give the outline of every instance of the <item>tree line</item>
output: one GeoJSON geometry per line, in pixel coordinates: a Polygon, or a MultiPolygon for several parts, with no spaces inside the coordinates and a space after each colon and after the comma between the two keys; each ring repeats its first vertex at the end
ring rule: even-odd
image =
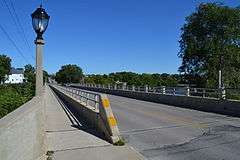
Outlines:
{"type": "Polygon", "coordinates": [[[61,69],[56,73],[55,77],[51,77],[53,78],[59,83],[63,84],[68,83],[82,83],[103,84],[114,84],[117,82],[126,82],[128,86],[129,85],[144,86],[142,85],[157,86],[175,86],[180,83],[181,83],[181,76],[177,74],[169,74],[165,73],[161,74],[156,73],[154,74],[150,74],[144,73],[142,74],[130,72],[119,72],[100,75],[102,74],[96,74],[84,75],[82,70],[79,66],[70,64],[61,67],[61,69]]]}

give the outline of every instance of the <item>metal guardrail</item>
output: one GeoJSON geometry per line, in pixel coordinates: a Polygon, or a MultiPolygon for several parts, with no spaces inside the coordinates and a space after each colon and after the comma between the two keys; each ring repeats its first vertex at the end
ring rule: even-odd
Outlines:
{"type": "Polygon", "coordinates": [[[68,95],[77,99],[80,103],[84,103],[84,105],[90,107],[97,112],[99,112],[100,95],[96,93],[90,92],[83,90],[75,88],[62,86],[56,85],[52,85],[64,93],[68,95]]]}
{"type": "Polygon", "coordinates": [[[87,87],[91,87],[108,89],[117,90],[123,90],[128,91],[143,92],[159,94],[171,95],[184,96],[188,96],[199,97],[208,98],[227,99],[240,99],[240,90],[238,89],[227,89],[223,88],[219,89],[203,88],[199,88],[181,87],[169,87],[161,86],[157,87],[141,86],[135,86],[133,85],[129,86],[125,85],[120,85],[114,84],[116,85],[112,85],[88,84],[79,84],[79,85],[87,87]]]}

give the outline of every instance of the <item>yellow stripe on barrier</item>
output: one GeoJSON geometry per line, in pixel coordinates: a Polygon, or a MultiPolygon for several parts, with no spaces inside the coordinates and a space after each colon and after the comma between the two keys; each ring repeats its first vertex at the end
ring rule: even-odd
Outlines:
{"type": "Polygon", "coordinates": [[[110,126],[116,126],[117,124],[116,119],[113,117],[109,117],[108,120],[110,124],[110,126]]]}
{"type": "Polygon", "coordinates": [[[104,98],[102,102],[104,107],[107,108],[110,106],[110,103],[108,99],[106,98],[104,98]]]}

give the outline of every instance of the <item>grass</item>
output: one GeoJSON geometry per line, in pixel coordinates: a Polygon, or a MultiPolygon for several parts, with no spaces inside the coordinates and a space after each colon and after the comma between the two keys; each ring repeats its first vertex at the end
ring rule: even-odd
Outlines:
{"type": "Polygon", "coordinates": [[[46,156],[47,154],[47,160],[52,160],[53,158],[52,157],[54,153],[54,151],[47,151],[46,156]]]}
{"type": "Polygon", "coordinates": [[[1,118],[14,110],[19,107],[23,104],[30,100],[34,95],[34,88],[31,84],[27,84],[27,83],[25,84],[16,84],[0,85],[0,118],[1,118]]]}
{"type": "Polygon", "coordinates": [[[121,146],[125,145],[125,143],[123,139],[118,140],[120,141],[114,143],[115,146],[121,146]]]}

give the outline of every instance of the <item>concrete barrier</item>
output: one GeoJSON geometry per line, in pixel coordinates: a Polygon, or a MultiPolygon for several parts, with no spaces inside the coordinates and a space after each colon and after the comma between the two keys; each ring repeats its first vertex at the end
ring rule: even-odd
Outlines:
{"type": "Polygon", "coordinates": [[[93,127],[96,131],[99,134],[105,139],[111,143],[115,143],[119,141],[120,139],[120,135],[117,124],[116,120],[111,109],[110,103],[109,100],[106,95],[102,94],[99,94],[100,99],[99,100],[99,109],[95,109],[85,104],[80,102],[76,97],[61,90],[57,86],[51,85],[50,84],[51,89],[63,100],[67,103],[69,104],[69,106],[73,108],[76,113],[77,111],[77,115],[82,117],[88,124],[88,125],[93,127]]]}
{"type": "Polygon", "coordinates": [[[0,160],[28,160],[45,159],[46,150],[44,141],[45,137],[44,124],[44,116],[43,101],[41,97],[34,97],[33,99],[26,103],[22,106],[7,115],[0,120],[0,160]]]}
{"type": "Polygon", "coordinates": [[[77,85],[71,85],[72,87],[76,87],[81,89],[104,93],[121,96],[141,100],[159,103],[180,107],[193,109],[203,111],[217,113],[227,115],[240,117],[240,101],[228,100],[220,100],[212,98],[193,97],[189,96],[167,95],[156,93],[139,92],[135,91],[119,90],[113,90],[104,88],[88,87],[77,85]]]}

